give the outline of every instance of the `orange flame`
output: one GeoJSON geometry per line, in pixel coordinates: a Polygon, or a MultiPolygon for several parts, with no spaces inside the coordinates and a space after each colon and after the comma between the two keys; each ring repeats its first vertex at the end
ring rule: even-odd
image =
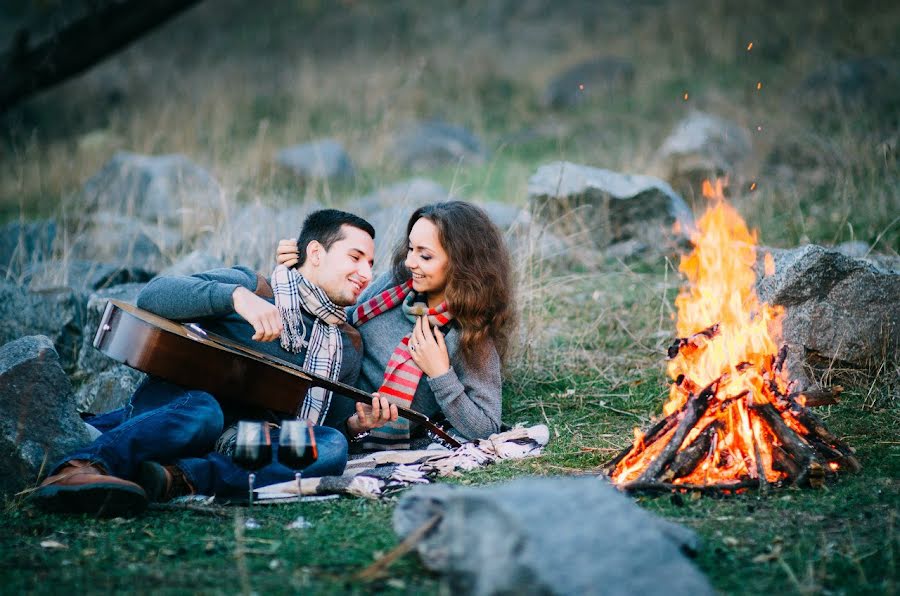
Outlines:
{"type": "MultiPolygon", "coordinates": [[[[688,476],[672,480],[676,483],[722,483],[746,477],[757,478],[761,469],[770,483],[786,476],[774,468],[772,450],[777,441],[750,406],[774,402],[775,390],[787,391],[787,378],[775,371],[773,363],[777,354],[783,309],[760,302],[755,292],[756,236],[733,207],[724,200],[725,182],[721,179],[712,183],[704,181],[702,191],[711,202],[692,234],[693,251],[681,259],[679,270],[688,281],[676,299],[678,337],[691,338],[668,363],[667,373],[674,382],[662,412],[668,416],[681,410],[690,395],[720,379],[717,391],[706,411],[682,443],[681,451],[713,424],[717,425],[707,454],[688,476]]],[[[617,466],[612,476],[615,482],[622,483],[636,480],[674,433],[674,427],[655,441],[641,434],[639,444],[617,466]]],[[[770,254],[765,259],[767,272],[775,267],[770,254]]]]}

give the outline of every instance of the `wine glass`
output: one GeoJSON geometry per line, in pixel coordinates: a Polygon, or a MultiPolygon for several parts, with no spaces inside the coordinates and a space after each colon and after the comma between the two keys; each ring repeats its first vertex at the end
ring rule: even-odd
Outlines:
{"type": "MultiPolygon", "coordinates": [[[[295,471],[295,477],[298,493],[298,503],[302,505],[302,470],[316,461],[318,456],[316,441],[312,425],[308,420],[293,419],[283,421],[281,426],[278,450],[278,461],[287,467],[295,471]]],[[[302,516],[298,518],[298,522],[305,524],[302,516]]]]}
{"type": "Polygon", "coordinates": [[[268,424],[264,422],[254,421],[238,421],[235,447],[232,459],[238,466],[251,471],[248,477],[249,493],[249,506],[252,507],[255,476],[253,472],[267,465],[272,460],[272,447],[268,424]]]}

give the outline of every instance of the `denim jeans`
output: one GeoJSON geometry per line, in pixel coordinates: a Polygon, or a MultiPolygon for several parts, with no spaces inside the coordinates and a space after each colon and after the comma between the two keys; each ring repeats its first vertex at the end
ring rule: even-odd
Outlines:
{"type": "MultiPolygon", "coordinates": [[[[247,494],[248,472],[237,466],[229,457],[213,452],[214,445],[224,427],[225,416],[218,402],[210,394],[197,390],[191,390],[151,377],[138,388],[127,406],[92,418],[86,421],[104,434],[88,446],[68,455],[64,460],[83,459],[97,462],[112,475],[131,480],[136,478],[141,462],[149,460],[164,464],[173,464],[183,471],[187,479],[198,494],[228,496],[247,494]]],[[[318,449],[318,460],[302,471],[305,478],[341,474],[346,466],[348,446],[345,436],[333,428],[316,426],[314,430],[318,449]]],[[[295,472],[277,462],[277,429],[272,433],[273,447],[273,462],[256,472],[256,487],[293,480],[295,472]]]]}

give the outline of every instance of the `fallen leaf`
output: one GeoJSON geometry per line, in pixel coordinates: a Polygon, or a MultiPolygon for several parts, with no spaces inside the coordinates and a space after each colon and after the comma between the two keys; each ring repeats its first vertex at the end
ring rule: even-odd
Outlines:
{"type": "Polygon", "coordinates": [[[68,549],[68,546],[59,542],[55,540],[45,540],[40,542],[40,546],[47,549],[56,550],[68,549]]]}

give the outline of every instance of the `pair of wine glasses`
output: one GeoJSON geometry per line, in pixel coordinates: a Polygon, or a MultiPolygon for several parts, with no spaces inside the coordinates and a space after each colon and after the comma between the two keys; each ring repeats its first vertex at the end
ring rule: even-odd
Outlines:
{"type": "MultiPolygon", "coordinates": [[[[278,440],[277,458],[279,463],[295,471],[295,480],[297,484],[298,500],[302,501],[302,471],[317,460],[318,455],[313,425],[306,420],[293,419],[282,421],[278,440]]],[[[267,466],[272,460],[272,442],[268,423],[256,421],[238,421],[235,446],[232,458],[236,465],[250,471],[248,479],[249,489],[249,506],[253,505],[255,476],[253,472],[267,466]]]]}

